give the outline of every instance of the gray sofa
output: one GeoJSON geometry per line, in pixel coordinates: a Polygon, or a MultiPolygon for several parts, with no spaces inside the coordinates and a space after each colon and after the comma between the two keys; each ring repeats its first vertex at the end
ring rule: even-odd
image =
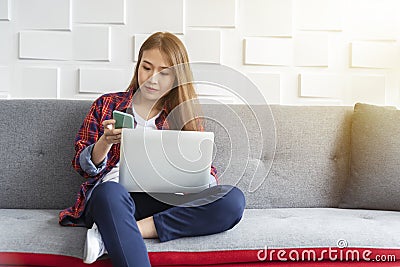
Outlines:
{"type": "MultiPolygon", "coordinates": [[[[370,140],[378,138],[376,131],[369,137],[366,129],[354,129],[354,107],[280,106],[255,106],[233,105],[229,106],[204,104],[204,114],[210,118],[206,123],[206,129],[216,133],[215,165],[219,172],[221,183],[237,185],[245,193],[247,205],[242,221],[231,230],[215,235],[180,239],[162,243],[155,239],[146,240],[152,265],[176,266],[197,263],[203,266],[209,264],[232,264],[227,266],[242,266],[245,262],[262,265],[272,261],[294,260],[289,255],[295,258],[307,249],[313,249],[317,255],[317,260],[332,262],[328,255],[320,255],[323,249],[332,248],[344,252],[353,249],[361,253],[371,249],[370,257],[380,253],[392,260],[400,255],[400,226],[399,193],[399,167],[393,157],[400,149],[398,140],[388,155],[369,150],[364,144],[371,144],[375,150],[387,144],[376,144],[370,140]],[[362,154],[378,156],[375,168],[362,154]],[[358,176],[364,172],[375,177],[376,181],[365,181],[358,176]],[[377,172],[382,167],[386,170],[385,177],[377,172]],[[254,109],[260,116],[254,120],[254,109]],[[369,183],[370,189],[362,187],[369,183]],[[282,251],[279,259],[278,250],[282,251]],[[389,178],[383,185],[379,184],[389,178]]],[[[74,138],[90,106],[92,101],[56,100],[0,100],[0,148],[0,186],[0,265],[69,266],[81,266],[86,229],[77,227],[63,227],[58,224],[58,212],[74,203],[79,186],[84,181],[71,167],[74,150],[74,138]]],[[[111,262],[107,259],[96,262],[93,266],[111,266],[111,262]]],[[[369,122],[357,119],[362,127],[369,122]]]]}

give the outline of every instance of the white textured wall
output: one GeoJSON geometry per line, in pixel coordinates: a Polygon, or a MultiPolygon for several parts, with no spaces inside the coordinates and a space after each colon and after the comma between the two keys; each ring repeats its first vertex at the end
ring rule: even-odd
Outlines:
{"type": "MultiPolygon", "coordinates": [[[[186,45],[192,60],[219,63],[235,69],[247,75],[260,89],[269,103],[311,105],[351,105],[357,101],[386,105],[400,105],[400,75],[400,29],[400,0],[168,0],[0,0],[0,98],[28,98],[93,99],[105,92],[124,90],[130,81],[138,50],[145,38],[155,31],[170,31],[179,35],[186,45]]],[[[215,98],[231,101],[229,97],[216,92],[215,98]]],[[[209,95],[212,89],[206,87],[203,93],[209,95]]]]}

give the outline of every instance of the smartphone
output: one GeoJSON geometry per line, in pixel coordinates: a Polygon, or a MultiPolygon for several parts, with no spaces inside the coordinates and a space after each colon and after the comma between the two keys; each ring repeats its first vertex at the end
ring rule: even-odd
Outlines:
{"type": "Polygon", "coordinates": [[[113,112],[113,119],[116,120],[115,127],[116,129],[123,128],[134,128],[134,119],[132,115],[130,114],[115,110],[113,112]]]}

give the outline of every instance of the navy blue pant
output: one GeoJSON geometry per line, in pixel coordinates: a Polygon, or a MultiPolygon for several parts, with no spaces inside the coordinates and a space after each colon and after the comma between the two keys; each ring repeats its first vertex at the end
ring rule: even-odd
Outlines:
{"type": "Polygon", "coordinates": [[[167,194],[158,194],[154,197],[144,193],[130,193],[120,184],[113,182],[105,182],[95,188],[85,210],[85,220],[87,228],[91,228],[94,222],[97,224],[106,248],[111,259],[113,266],[150,266],[147,250],[136,222],[152,215],[159,239],[163,242],[183,237],[213,234],[225,231],[236,225],[241,219],[245,205],[245,197],[240,189],[227,185],[220,185],[209,188],[199,193],[183,195],[167,194]]]}

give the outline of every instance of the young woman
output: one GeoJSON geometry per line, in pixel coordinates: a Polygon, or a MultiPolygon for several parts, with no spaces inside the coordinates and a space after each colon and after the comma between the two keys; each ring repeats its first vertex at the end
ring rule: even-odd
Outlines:
{"type": "Polygon", "coordinates": [[[238,188],[226,185],[217,185],[216,169],[212,166],[210,174],[210,188],[198,193],[181,196],[171,195],[171,199],[175,199],[176,205],[158,200],[145,193],[130,193],[118,183],[121,130],[114,127],[115,122],[112,118],[112,110],[118,110],[133,113],[135,127],[146,127],[158,130],[176,127],[180,130],[203,130],[201,120],[197,117],[194,105],[186,105],[183,118],[175,115],[172,121],[168,116],[173,109],[183,103],[189,103],[196,100],[196,94],[192,82],[192,77],[187,52],[181,41],[173,33],[157,32],[150,36],[144,43],[139,52],[138,60],[132,80],[126,92],[106,94],[98,98],[93,104],[76,137],[75,144],[76,153],[72,165],[87,181],[82,184],[75,206],[60,212],[60,225],[88,226],[84,259],[85,263],[91,263],[105,253],[109,253],[113,266],[150,266],[148,255],[143,238],[158,238],[162,242],[183,237],[213,234],[228,230],[240,221],[245,205],[244,195],[238,188]]]}

